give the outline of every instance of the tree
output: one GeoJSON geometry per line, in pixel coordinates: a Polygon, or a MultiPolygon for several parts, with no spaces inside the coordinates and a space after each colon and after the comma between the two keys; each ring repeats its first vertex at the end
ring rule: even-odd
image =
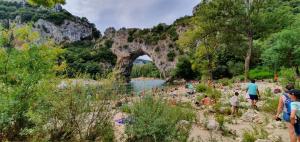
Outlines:
{"type": "Polygon", "coordinates": [[[41,5],[47,7],[52,7],[56,5],[57,4],[65,4],[65,0],[29,0],[27,1],[31,4],[37,5],[41,5]]]}
{"type": "Polygon", "coordinates": [[[264,63],[268,65],[276,70],[281,67],[283,66],[285,67],[294,68],[298,76],[300,76],[299,70],[298,67],[300,63],[300,40],[299,42],[300,34],[300,23],[299,21],[300,17],[299,15],[296,21],[291,27],[274,34],[269,38],[265,41],[264,48],[266,49],[262,55],[262,60],[263,58],[264,63]]]}
{"type": "Polygon", "coordinates": [[[261,38],[269,34],[280,30],[290,24],[291,15],[291,8],[285,5],[281,6],[286,1],[264,0],[215,0],[207,1],[209,0],[204,0],[200,5],[199,9],[198,7],[196,18],[205,23],[211,23],[211,25],[202,27],[206,34],[218,33],[222,37],[220,41],[221,43],[228,44],[231,42],[236,42],[237,38],[239,43],[247,43],[247,46],[245,50],[245,58],[244,62],[245,77],[247,78],[249,70],[251,58],[253,47],[253,41],[259,38],[261,38]],[[227,37],[234,37],[231,39],[225,38],[227,37]]]}

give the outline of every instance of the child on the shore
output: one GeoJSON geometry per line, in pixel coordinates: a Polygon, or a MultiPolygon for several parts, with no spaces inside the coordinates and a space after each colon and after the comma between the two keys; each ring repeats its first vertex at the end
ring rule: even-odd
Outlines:
{"type": "Polygon", "coordinates": [[[231,107],[232,105],[231,110],[231,114],[233,115],[237,115],[238,113],[238,112],[239,98],[238,100],[239,93],[237,92],[235,92],[235,95],[230,99],[231,107]]]}

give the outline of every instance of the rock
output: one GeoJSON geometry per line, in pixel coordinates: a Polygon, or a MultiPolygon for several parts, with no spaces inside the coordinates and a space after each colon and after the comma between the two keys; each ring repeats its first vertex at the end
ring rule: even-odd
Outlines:
{"type": "Polygon", "coordinates": [[[246,112],[242,115],[241,119],[246,122],[259,122],[263,123],[263,122],[260,116],[259,117],[259,112],[255,110],[251,109],[248,109],[247,112],[246,112]]]}
{"type": "Polygon", "coordinates": [[[279,136],[275,135],[269,135],[268,138],[271,142],[281,142],[282,140],[283,139],[279,136]]]}
{"type": "Polygon", "coordinates": [[[286,124],[283,122],[277,121],[273,121],[267,125],[266,128],[269,129],[285,129],[286,128],[286,124]]]}
{"type": "Polygon", "coordinates": [[[273,142],[270,140],[262,139],[258,139],[254,142],[273,142]]]}
{"type": "Polygon", "coordinates": [[[153,62],[160,72],[163,78],[169,78],[171,75],[171,70],[175,68],[179,52],[176,48],[176,42],[169,38],[162,39],[158,39],[152,42],[142,38],[135,38],[130,34],[139,32],[144,35],[149,34],[150,30],[148,32],[144,32],[140,29],[134,29],[136,28],[129,29],[123,28],[117,31],[111,28],[106,30],[105,35],[108,39],[114,41],[111,49],[113,53],[117,56],[117,60],[116,69],[118,73],[125,78],[128,83],[130,80],[130,75],[133,62],[137,57],[144,55],[148,55],[152,58],[153,62]],[[173,59],[167,56],[172,52],[173,59]]]}
{"type": "Polygon", "coordinates": [[[41,19],[39,19],[34,25],[34,30],[38,31],[43,39],[49,38],[53,40],[54,40],[55,43],[70,43],[90,38],[90,39],[95,38],[94,35],[95,30],[93,26],[89,23],[88,22],[76,21],[65,20],[62,25],[55,25],[55,24],[45,20],[41,19]]]}
{"type": "Polygon", "coordinates": [[[177,123],[177,127],[182,128],[180,129],[188,130],[190,125],[190,122],[185,120],[181,120],[177,123]]]}
{"type": "Polygon", "coordinates": [[[208,130],[218,130],[219,128],[219,123],[215,120],[211,119],[213,120],[209,120],[206,127],[207,127],[208,130]]]}

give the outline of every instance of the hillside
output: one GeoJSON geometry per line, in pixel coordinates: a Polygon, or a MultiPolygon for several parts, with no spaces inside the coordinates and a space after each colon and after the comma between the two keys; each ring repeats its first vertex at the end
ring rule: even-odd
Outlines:
{"type": "Polygon", "coordinates": [[[63,9],[60,5],[56,5],[53,9],[49,9],[42,7],[33,6],[25,3],[26,2],[6,1],[0,0],[0,24],[1,22],[5,28],[15,23],[18,24],[33,23],[33,27],[41,33],[42,37],[47,37],[53,39],[56,43],[69,42],[67,43],[79,41],[85,39],[95,39],[101,37],[100,32],[96,29],[94,24],[91,23],[85,18],[76,17],[67,11],[63,9]]]}

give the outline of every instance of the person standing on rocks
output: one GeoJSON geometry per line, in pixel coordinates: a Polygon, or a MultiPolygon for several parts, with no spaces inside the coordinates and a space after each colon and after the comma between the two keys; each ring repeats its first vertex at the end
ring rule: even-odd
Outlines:
{"type": "MultiPolygon", "coordinates": [[[[291,125],[295,126],[294,127],[294,130],[298,140],[298,142],[300,142],[300,90],[293,89],[293,90],[288,91],[289,94],[292,101],[291,104],[291,110],[290,121],[291,125]]],[[[296,142],[297,140],[293,141],[290,142],[296,142]]]]}
{"type": "Polygon", "coordinates": [[[252,107],[256,109],[257,109],[256,103],[257,103],[259,96],[259,92],[257,84],[255,84],[255,80],[251,80],[251,84],[250,82],[247,87],[246,93],[248,93],[251,100],[252,107]]]}
{"type": "Polygon", "coordinates": [[[239,93],[237,92],[235,92],[235,95],[230,99],[231,107],[232,105],[231,111],[231,115],[238,115],[238,114],[239,98],[238,100],[239,93]]]}
{"type": "Polygon", "coordinates": [[[277,112],[275,116],[275,120],[280,121],[282,117],[283,120],[283,121],[288,122],[288,126],[290,139],[292,142],[296,141],[295,131],[294,130],[294,126],[290,124],[290,119],[291,107],[290,105],[292,100],[290,98],[288,93],[287,92],[293,89],[294,89],[294,84],[291,83],[287,84],[285,88],[285,92],[280,96],[278,104],[277,112]],[[280,115],[282,112],[282,116],[281,118],[280,115]]]}

